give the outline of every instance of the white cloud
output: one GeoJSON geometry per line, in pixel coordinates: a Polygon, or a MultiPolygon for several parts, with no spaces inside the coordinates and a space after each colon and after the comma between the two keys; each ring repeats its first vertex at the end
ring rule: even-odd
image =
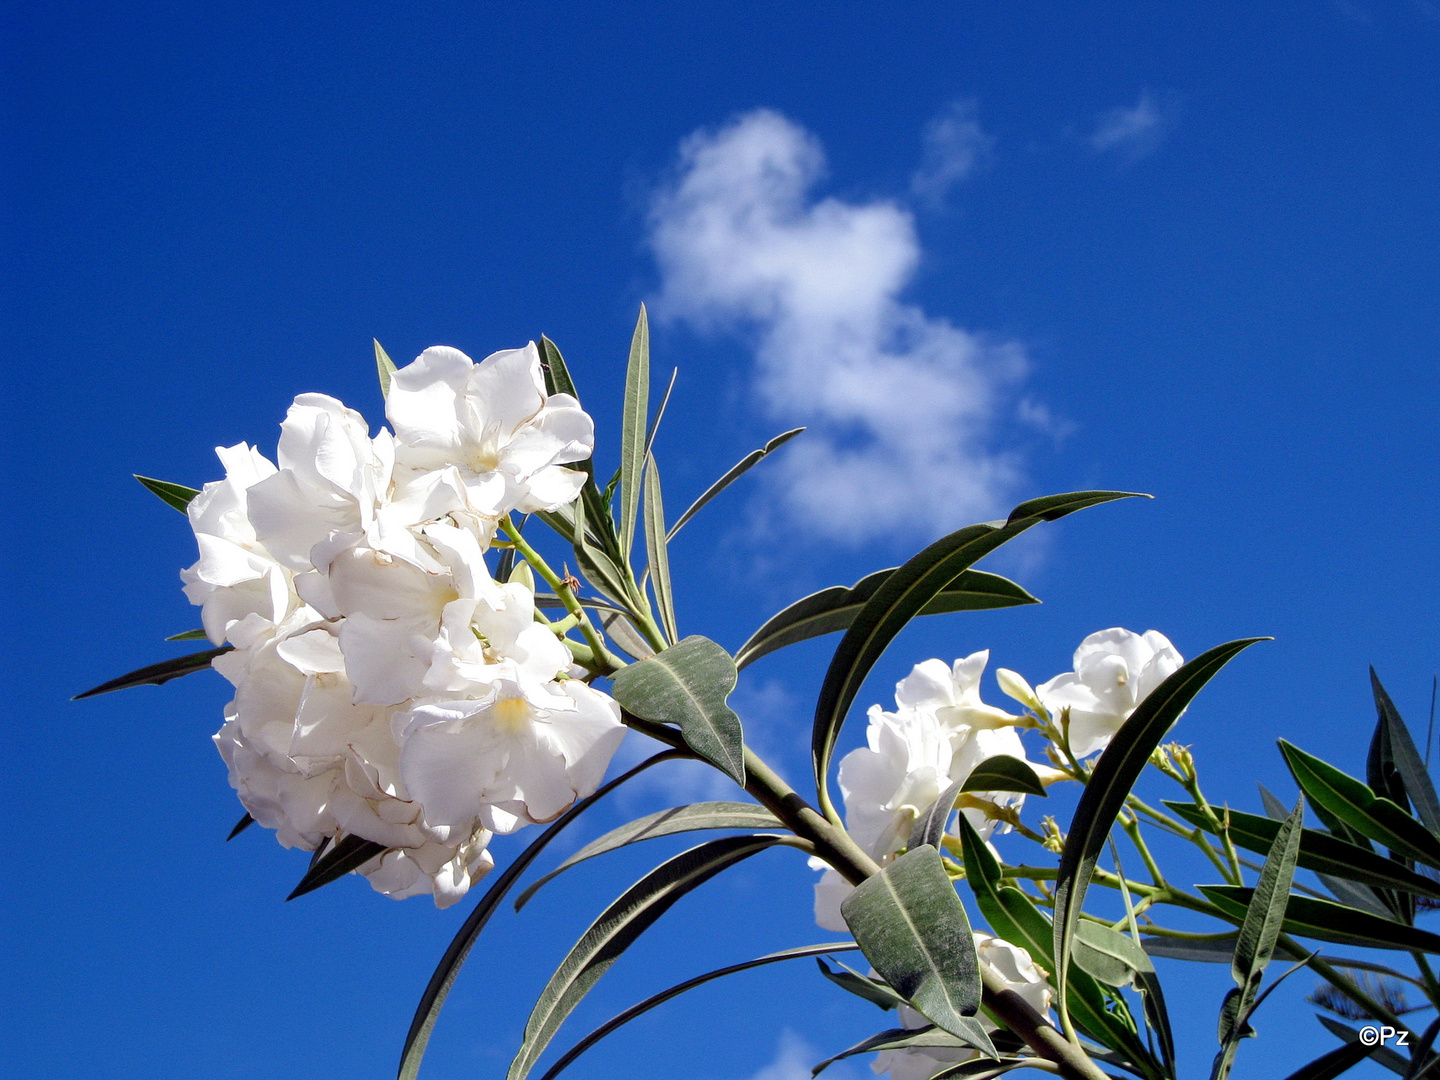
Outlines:
{"type": "Polygon", "coordinates": [[[1133,107],[1120,107],[1109,110],[1099,117],[1095,130],[1088,140],[1090,146],[1097,153],[1115,153],[1128,160],[1133,161],[1148,155],[1158,148],[1172,126],[1169,110],[1147,91],[1143,91],[1133,107]]]}
{"type": "Polygon", "coordinates": [[[751,1080],[811,1080],[811,1068],[823,1055],[819,1053],[804,1040],[791,1031],[786,1030],[782,1034],[777,1054],[774,1060],[752,1075],[751,1080]]]}
{"type": "Polygon", "coordinates": [[[968,176],[993,150],[993,139],[982,130],[976,117],[976,106],[973,100],[954,102],[944,113],[930,121],[925,130],[923,158],[920,167],[912,177],[911,188],[916,197],[932,206],[941,204],[953,186],[968,176]]]}
{"type": "Polygon", "coordinates": [[[698,329],[743,328],[755,332],[758,397],[766,412],[779,423],[806,423],[811,430],[786,448],[766,474],[784,518],[833,540],[850,543],[899,534],[928,535],[993,516],[1021,479],[1017,457],[992,449],[993,427],[1009,387],[1023,377],[1028,364],[1021,346],[975,334],[899,300],[921,257],[912,215],[893,201],[854,203],[811,195],[826,168],[823,149],[813,136],[774,111],[758,110],[717,131],[699,131],[682,142],[678,176],[651,205],[651,239],[663,280],[656,313],[685,320],[698,329]]]}

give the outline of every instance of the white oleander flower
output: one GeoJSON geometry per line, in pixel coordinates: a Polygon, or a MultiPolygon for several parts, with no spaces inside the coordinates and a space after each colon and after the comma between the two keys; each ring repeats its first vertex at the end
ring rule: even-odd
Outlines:
{"type": "MultiPolygon", "coordinates": [[[[1042,1016],[1049,1012],[1051,992],[1042,969],[1035,965],[1025,949],[979,931],[972,931],[979,963],[1003,982],[1005,989],[1015,991],[1042,1016]]],[[[927,1080],[944,1070],[979,1056],[979,1051],[965,1048],[918,1047],[879,1052],[871,1067],[877,1075],[889,1074],[890,1080],[927,1080]]],[[[930,1021],[914,1009],[903,1005],[898,1010],[901,1027],[914,1030],[930,1026],[930,1021]]],[[[999,1030],[982,1015],[978,1017],[989,1031],[999,1030]]]]}
{"type": "Polygon", "coordinates": [[[494,861],[486,846],[491,838],[489,831],[479,829],[463,843],[451,844],[432,842],[414,848],[392,849],[361,867],[358,872],[364,876],[375,890],[397,901],[419,895],[432,895],[437,908],[444,909],[463,898],[471,887],[493,869],[494,861]]]}
{"type": "Polygon", "coordinates": [[[1074,671],[1060,674],[1034,690],[1058,727],[1064,710],[1069,709],[1069,739],[1071,752],[1079,760],[1102,750],[1143,699],[1167,677],[1182,667],[1183,658],[1164,635],[1150,629],[1143,636],[1121,628],[1111,628],[1087,636],[1074,653],[1074,671]]]}
{"type": "Polygon", "coordinates": [[[452,469],[473,512],[485,518],[496,519],[513,510],[525,513],[553,510],[575,499],[584,483],[584,474],[563,466],[588,459],[593,448],[593,423],[574,398],[566,394],[546,395],[538,351],[532,342],[522,348],[494,353],[478,364],[457,349],[434,346],[392,375],[386,411],[397,437],[396,462],[420,473],[452,469]]]}
{"type": "Polygon", "coordinates": [[[481,700],[445,699],[427,701],[395,719],[401,742],[400,772],[410,793],[423,805],[428,823],[464,831],[478,824],[504,834],[527,824],[549,822],[598,788],[610,760],[626,733],[614,700],[575,679],[539,685],[511,663],[509,676],[494,679],[490,697],[481,700]]]}
{"type": "Polygon", "coordinates": [[[257,538],[247,516],[248,500],[254,488],[276,472],[276,466],[248,444],[241,443],[229,448],[216,448],[216,453],[227,471],[225,480],[209,483],[190,502],[186,512],[196,536],[199,553],[198,561],[180,573],[188,600],[202,607],[202,623],[209,639],[217,646],[225,642],[231,626],[255,615],[271,627],[283,621],[297,605],[291,576],[257,538]]]}

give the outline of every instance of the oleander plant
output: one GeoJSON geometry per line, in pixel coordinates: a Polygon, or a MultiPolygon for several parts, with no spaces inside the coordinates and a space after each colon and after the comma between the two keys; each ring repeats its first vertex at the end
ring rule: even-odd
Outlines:
{"type": "Polygon", "coordinates": [[[875,663],[911,619],[1036,603],[1023,587],[974,564],[1030,528],[1134,494],[1091,490],[1037,498],[934,542],[902,565],[802,598],[769,619],[734,653],[677,625],[666,546],[697,512],[800,430],[784,432],[736,464],[678,517],[668,518],[652,443],[666,403],[651,411],[648,329],[643,307],[629,353],[616,474],[596,476],[594,427],[559,350],[548,338],[474,362],[455,348],[432,347],[401,369],[374,346],[389,427],[372,438],[365,418],[323,393],[297,396],[284,421],[274,463],[246,443],[217,451],[226,476],[199,489],[141,477],[143,485],[190,519],[200,556],[180,577],[204,627],[171,640],[207,639],[207,649],[144,668],[78,695],[83,698],[213,668],[235,688],[214,741],[245,812],[231,836],[257,823],[310,857],[292,897],[356,873],[394,900],[425,895],[442,908],[479,896],[428,984],[400,1053],[399,1078],[415,1078],[447,993],[488,921],[507,899],[520,909],[540,886],[575,864],[650,838],[689,832],[718,834],[659,864],[602,910],[549,979],[523,1031],[506,1080],[557,1076],[598,1040],[692,987],[762,965],[812,957],[828,991],[854,993],[890,1015],[876,1034],[814,1066],[863,1054],[893,1080],[985,1079],[1028,1068],[1068,1079],[1227,1077],[1268,993],[1301,967],[1319,982],[1311,997],[1335,1041],[1290,1080],[1326,1080],[1369,1058],[1408,1080],[1440,1077],[1438,936],[1419,923],[1440,901],[1440,804],[1421,750],[1372,671],[1377,717],[1360,779],[1284,740],[1278,746],[1299,791],[1293,807],[1261,788],[1259,813],[1209,803],[1189,749],[1169,738],[1195,695],[1256,637],[1220,644],[1187,661],[1161,632],[1103,629],[1080,642],[1071,669],[1037,684],[1004,667],[993,673],[1006,707],[981,699],[989,652],[919,663],[896,687],[893,708],[870,706],[865,745],[832,761],[841,729],[875,663]],[[777,845],[799,849],[815,871],[815,922],[837,936],[692,977],[620,1013],[555,1056],[546,1054],[569,1014],[619,956],[681,897],[735,864],[777,845]],[[839,634],[814,710],[811,787],[799,792],[754,752],[728,699],[741,668],[794,642],[839,634]],[[706,762],[735,783],[734,800],[672,807],[612,830],[516,892],[543,849],[598,800],[644,771],[682,760],[706,762]],[[1212,1061],[1178,1062],[1155,958],[1230,965],[1235,985],[1218,1004],[1218,1049],[1212,1061]],[[611,758],[632,729],[661,745],[651,757],[607,780],[611,758]],[[1070,821],[1026,813],[1056,785],[1079,786],[1070,821]],[[489,853],[492,836],[534,828],[534,841],[502,870],[489,853]],[[1157,808],[1134,793],[1145,773],[1176,790],[1157,808]]]}

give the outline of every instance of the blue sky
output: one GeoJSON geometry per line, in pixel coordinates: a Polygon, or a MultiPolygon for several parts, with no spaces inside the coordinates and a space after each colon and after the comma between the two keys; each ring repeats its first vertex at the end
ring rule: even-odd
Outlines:
{"type": "MultiPolygon", "coordinates": [[[[384,1076],[395,1058],[415,1000],[463,911],[383,900],[355,879],[282,905],[304,862],[257,831],[220,843],[239,812],[211,744],[227,688],[213,675],[70,705],[73,691],[172,653],[162,637],[196,625],[175,573],[194,559],[186,524],[133,483],[136,471],[195,485],[219,475],[211,448],[249,439],[269,451],[294,393],[329,392],[380,422],[369,338],[402,361],[439,342],[482,356],[547,332],[566,352],[612,462],[624,351],[639,302],[653,304],[655,367],[681,371],[658,447],[673,514],[748,449],[801,422],[812,431],[688,528],[673,551],[681,628],[735,647],[781,604],[902,559],[940,532],[1039,493],[1104,485],[1155,494],[1061,522],[997,564],[1043,598],[1042,608],[936,620],[906,632],[861,698],[880,702],[913,662],[979,650],[1039,681],[1065,669],[1081,636],[1106,626],[1162,630],[1188,656],[1230,637],[1273,634],[1208,687],[1175,734],[1195,746],[1211,798],[1256,809],[1255,780],[1292,796],[1273,742],[1281,735],[1358,772],[1371,722],[1365,666],[1374,662],[1403,712],[1422,730],[1436,666],[1437,353],[1440,349],[1440,8],[1424,0],[1264,5],[1009,4],[553,5],[9,5],[4,9],[6,452],[5,694],[7,1059],[28,1076],[384,1076]]],[[[886,1019],[796,964],[713,985],[614,1038],[575,1074],[790,1080],[796,1063],[858,1041],[886,1019]]],[[[660,841],[580,870],[489,930],[444,1013],[426,1069],[438,1078],[499,1075],[548,970],[597,910],[664,853],[660,841]]],[[[742,865],[675,909],[602,983],[566,1035],[689,973],[826,937],[809,923],[809,871],[788,852],[742,865]]],[[[756,664],[736,695],[756,745],[798,781],[826,645],[820,642],[756,664]]],[[[1258,1018],[1262,1038],[1241,1048],[1241,1072],[1281,1076],[1326,1045],[1299,975],[1258,1018]]],[[[1171,975],[1187,1076],[1207,1072],[1224,968],[1171,975]]],[[[631,815],[714,793],[683,772],[625,793],[576,832],[570,847],[631,815]]]]}

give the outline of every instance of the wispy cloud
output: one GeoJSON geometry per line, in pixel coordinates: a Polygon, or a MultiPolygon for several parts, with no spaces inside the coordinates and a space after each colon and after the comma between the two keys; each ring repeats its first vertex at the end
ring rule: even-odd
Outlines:
{"type": "Polygon", "coordinates": [[[923,159],[911,182],[912,193],[920,200],[932,206],[940,205],[955,185],[967,177],[989,156],[993,149],[993,139],[984,132],[977,119],[975,102],[971,99],[953,103],[945,112],[931,120],[925,129],[923,159]]]}
{"type": "MultiPolygon", "coordinates": [[[[802,1038],[787,1029],[782,1034],[775,1059],[755,1073],[749,1080],[811,1080],[813,1064],[824,1055],[818,1052],[802,1038]]],[[[837,1080],[844,1080],[848,1075],[843,1064],[835,1071],[837,1080]]]]}
{"type": "Polygon", "coordinates": [[[1112,153],[1132,162],[1155,152],[1173,127],[1173,105],[1163,103],[1148,91],[1143,91],[1135,105],[1108,110],[1099,117],[1095,129],[1088,139],[1090,147],[1097,153],[1112,153]]]}
{"type": "Polygon", "coordinates": [[[780,423],[808,423],[810,430],[788,448],[767,475],[782,518],[844,544],[900,534],[926,535],[992,516],[1022,477],[1018,458],[993,446],[995,422],[1029,366],[1022,346],[966,330],[900,299],[922,255],[912,215],[893,200],[855,203],[812,195],[825,170],[825,153],[816,138],[776,112],[759,109],[718,130],[696,132],[681,144],[678,174],[651,204],[651,241],[662,276],[657,312],[704,330],[738,328],[754,333],[758,397],[765,412],[780,423]]]}

